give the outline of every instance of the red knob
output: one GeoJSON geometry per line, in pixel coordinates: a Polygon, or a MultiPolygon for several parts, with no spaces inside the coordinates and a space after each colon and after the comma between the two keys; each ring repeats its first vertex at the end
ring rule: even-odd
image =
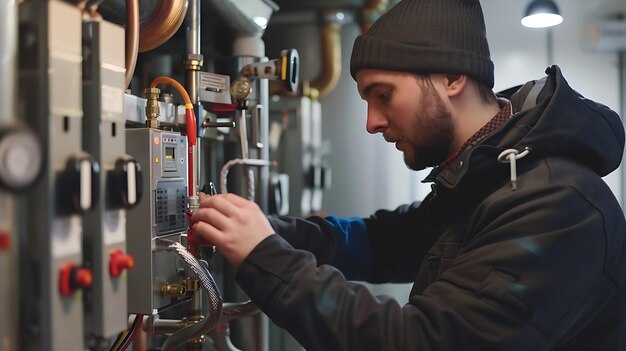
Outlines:
{"type": "Polygon", "coordinates": [[[93,281],[93,275],[91,270],[87,268],[77,267],[72,263],[67,263],[60,269],[59,276],[59,288],[62,296],[71,296],[78,288],[87,288],[91,286],[93,281]]]}
{"type": "Polygon", "coordinates": [[[131,255],[127,255],[123,253],[123,251],[118,249],[110,254],[110,263],[109,267],[111,276],[116,277],[120,276],[124,269],[132,269],[134,266],[134,257],[131,255]]]}
{"type": "Polygon", "coordinates": [[[74,271],[73,280],[73,284],[77,287],[82,288],[86,288],[91,287],[93,280],[93,275],[90,269],[84,268],[78,268],[74,271]]]}
{"type": "Polygon", "coordinates": [[[9,233],[3,230],[0,230],[0,251],[9,251],[10,241],[9,233]]]}

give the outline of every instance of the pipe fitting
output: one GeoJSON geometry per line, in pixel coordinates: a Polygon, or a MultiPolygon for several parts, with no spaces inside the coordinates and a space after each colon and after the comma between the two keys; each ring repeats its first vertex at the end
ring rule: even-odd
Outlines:
{"type": "Polygon", "coordinates": [[[145,109],[146,119],[146,126],[149,128],[158,128],[159,126],[158,116],[160,115],[159,102],[160,93],[160,89],[156,88],[146,88],[144,91],[147,100],[145,109]]]}
{"type": "Polygon", "coordinates": [[[196,278],[188,277],[184,277],[180,279],[179,284],[185,287],[187,291],[196,291],[200,290],[200,284],[198,279],[196,278]]]}
{"type": "Polygon", "coordinates": [[[189,196],[188,198],[189,212],[193,213],[197,211],[199,208],[199,197],[197,196],[189,196]]]}
{"type": "Polygon", "coordinates": [[[199,54],[188,54],[186,59],[187,60],[183,61],[184,67],[184,68],[188,70],[199,71],[202,69],[203,65],[203,55],[199,54]]]}
{"type": "Polygon", "coordinates": [[[161,294],[165,296],[171,297],[178,298],[184,297],[187,293],[187,289],[184,285],[178,284],[173,284],[165,283],[161,288],[161,294]]]}

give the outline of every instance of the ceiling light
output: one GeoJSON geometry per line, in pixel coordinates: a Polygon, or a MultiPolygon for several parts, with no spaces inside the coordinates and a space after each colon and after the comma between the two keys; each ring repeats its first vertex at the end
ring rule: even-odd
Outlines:
{"type": "Polygon", "coordinates": [[[560,24],[563,20],[562,16],[559,13],[557,5],[551,0],[533,0],[527,8],[525,17],[521,21],[523,26],[533,28],[541,28],[554,26],[560,24]]]}

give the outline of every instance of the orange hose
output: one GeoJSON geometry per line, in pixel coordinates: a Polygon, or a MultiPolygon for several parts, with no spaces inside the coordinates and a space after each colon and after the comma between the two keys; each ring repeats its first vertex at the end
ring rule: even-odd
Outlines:
{"type": "Polygon", "coordinates": [[[174,87],[179,93],[182,97],[185,103],[186,115],[187,133],[190,145],[196,145],[196,139],[197,135],[196,126],[196,122],[194,110],[194,107],[188,94],[184,87],[178,82],[170,77],[161,76],[154,79],[150,84],[150,88],[156,88],[158,84],[168,84],[174,87]]]}
{"type": "Polygon", "coordinates": [[[195,158],[195,154],[193,148],[197,142],[196,117],[195,119],[194,107],[188,94],[182,85],[170,77],[161,76],[154,79],[150,84],[150,88],[155,88],[159,84],[168,84],[176,88],[179,93],[182,97],[185,103],[186,115],[187,138],[188,144],[188,191],[190,196],[195,195],[194,170],[193,164],[195,158]]]}
{"type": "Polygon", "coordinates": [[[189,108],[193,109],[193,105],[189,96],[187,92],[183,86],[178,82],[174,79],[169,77],[161,76],[154,79],[150,84],[150,88],[156,88],[158,84],[168,84],[176,88],[179,93],[183,98],[187,109],[189,108]],[[186,106],[191,104],[191,107],[186,106]]]}

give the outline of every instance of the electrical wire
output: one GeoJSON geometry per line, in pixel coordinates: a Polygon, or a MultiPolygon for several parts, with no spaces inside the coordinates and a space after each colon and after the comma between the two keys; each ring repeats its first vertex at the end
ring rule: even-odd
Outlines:
{"type": "Polygon", "coordinates": [[[130,343],[129,340],[134,340],[135,336],[131,335],[137,333],[137,330],[139,330],[143,320],[143,314],[139,314],[135,316],[135,317],[130,327],[126,330],[118,335],[118,336],[109,350],[110,351],[121,351],[126,349],[130,343]]]}
{"type": "Polygon", "coordinates": [[[131,327],[132,331],[124,344],[122,346],[120,350],[121,351],[125,351],[130,344],[135,340],[138,334],[142,324],[143,320],[143,314],[137,314],[133,323],[133,326],[131,327]]]}
{"type": "Polygon", "coordinates": [[[119,333],[117,337],[113,343],[109,351],[113,351],[118,349],[121,342],[125,337],[128,334],[129,330],[125,330],[124,332],[119,333]]]}

